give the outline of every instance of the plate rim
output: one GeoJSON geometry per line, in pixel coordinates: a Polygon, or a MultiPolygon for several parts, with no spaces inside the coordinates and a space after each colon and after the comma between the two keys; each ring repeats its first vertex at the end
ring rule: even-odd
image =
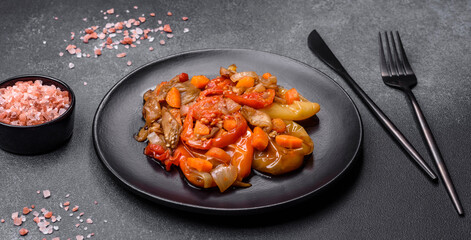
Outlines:
{"type": "Polygon", "coordinates": [[[169,207],[176,208],[177,206],[186,210],[193,212],[218,215],[223,214],[230,214],[234,215],[242,213],[259,213],[268,211],[277,208],[292,204],[315,195],[340,178],[350,167],[358,155],[363,141],[363,136],[364,132],[362,119],[359,111],[355,103],[348,93],[334,79],[318,69],[307,64],[299,60],[286,56],[266,51],[240,48],[207,48],[180,52],[162,57],[144,64],[140,66],[124,76],[109,89],[100,102],[94,115],[92,126],[92,135],[94,148],[97,155],[100,160],[105,166],[108,171],[110,171],[115,178],[128,189],[142,197],[169,207]],[[270,54],[304,66],[315,71],[335,84],[344,94],[353,106],[359,123],[359,139],[354,154],[342,170],[331,179],[316,189],[305,194],[284,201],[262,206],[238,208],[231,208],[211,207],[179,202],[151,194],[137,188],[128,182],[113,169],[105,158],[103,152],[98,143],[98,126],[97,119],[106,105],[105,104],[113,91],[131,76],[137,72],[151,65],[184,55],[208,52],[214,51],[237,51],[270,54]]]}

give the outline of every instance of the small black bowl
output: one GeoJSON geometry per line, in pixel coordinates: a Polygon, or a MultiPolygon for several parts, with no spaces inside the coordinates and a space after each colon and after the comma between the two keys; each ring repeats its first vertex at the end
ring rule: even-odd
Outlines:
{"type": "Polygon", "coordinates": [[[0,122],[0,148],[13,153],[25,155],[31,155],[45,153],[53,150],[65,143],[72,135],[74,122],[75,96],[71,88],[65,83],[57,79],[51,77],[38,75],[23,75],[10,78],[0,83],[0,88],[4,88],[9,86],[13,86],[17,81],[30,81],[41,80],[44,85],[53,85],[64,91],[68,91],[70,100],[71,100],[69,108],[62,115],[48,122],[39,125],[23,126],[19,126],[7,124],[0,122]]]}

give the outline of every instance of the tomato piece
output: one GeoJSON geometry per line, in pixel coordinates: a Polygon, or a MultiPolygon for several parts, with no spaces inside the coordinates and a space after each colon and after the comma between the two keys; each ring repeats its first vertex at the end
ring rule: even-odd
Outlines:
{"type": "Polygon", "coordinates": [[[184,82],[189,80],[189,77],[187,73],[180,73],[182,74],[178,75],[179,79],[180,82],[184,82]]]}
{"type": "Polygon", "coordinates": [[[144,154],[155,159],[160,161],[161,162],[166,166],[166,170],[169,171],[171,166],[173,165],[173,161],[170,158],[170,150],[156,144],[148,144],[144,151],[144,154]]]}
{"type": "Polygon", "coordinates": [[[247,123],[244,117],[238,112],[236,112],[231,115],[224,115],[222,111],[218,107],[220,102],[224,100],[222,96],[218,94],[218,96],[207,97],[197,102],[192,106],[190,108],[185,120],[181,136],[182,141],[189,146],[194,148],[207,150],[213,147],[217,147],[222,148],[236,141],[240,136],[244,134],[247,127],[247,123]],[[208,139],[198,139],[194,130],[194,122],[203,118],[204,118],[210,122],[222,118],[222,117],[236,120],[236,127],[225,133],[208,139]]]}
{"type": "Polygon", "coordinates": [[[217,78],[211,80],[206,86],[205,90],[200,93],[200,97],[204,97],[212,95],[221,95],[227,90],[235,84],[230,80],[226,78],[221,77],[217,77],[217,78]]]}
{"type": "Polygon", "coordinates": [[[230,94],[224,95],[227,97],[240,104],[246,105],[257,109],[263,108],[273,103],[273,102],[275,95],[275,90],[271,89],[269,89],[263,92],[257,92],[245,93],[241,95],[230,94]]]}

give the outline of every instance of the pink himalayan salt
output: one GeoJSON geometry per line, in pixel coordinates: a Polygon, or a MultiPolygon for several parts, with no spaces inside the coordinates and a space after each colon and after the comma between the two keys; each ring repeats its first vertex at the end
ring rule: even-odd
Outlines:
{"type": "Polygon", "coordinates": [[[25,126],[41,124],[52,120],[60,116],[67,110],[70,105],[69,93],[66,91],[62,91],[55,86],[43,85],[41,80],[37,80],[35,81],[19,81],[15,83],[15,85],[0,89],[0,122],[8,124],[25,126]]]}

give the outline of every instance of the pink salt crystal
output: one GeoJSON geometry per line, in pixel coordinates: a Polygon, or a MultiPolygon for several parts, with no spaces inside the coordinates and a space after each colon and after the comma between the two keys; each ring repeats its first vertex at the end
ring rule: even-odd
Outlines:
{"type": "Polygon", "coordinates": [[[49,198],[51,195],[50,191],[48,190],[43,190],[43,197],[45,198],[49,198]]]}
{"type": "Polygon", "coordinates": [[[68,211],[69,207],[70,206],[67,206],[63,208],[65,209],[63,210],[68,211]]]}
{"type": "Polygon", "coordinates": [[[162,24],[162,20],[158,20],[158,24],[162,24]]]}
{"type": "Polygon", "coordinates": [[[167,38],[173,38],[174,35],[172,34],[167,34],[167,38]]]}
{"type": "Polygon", "coordinates": [[[184,21],[187,21],[188,19],[188,17],[182,17],[183,22],[184,21]]]}
{"type": "Polygon", "coordinates": [[[84,212],[82,212],[78,215],[81,216],[85,215],[84,214],[84,212]]]}
{"type": "Polygon", "coordinates": [[[36,193],[39,194],[42,192],[39,190],[37,190],[36,193]]]}
{"type": "Polygon", "coordinates": [[[1,219],[0,222],[3,223],[6,221],[3,219],[1,219]]]}
{"type": "Polygon", "coordinates": [[[172,12],[168,11],[170,12],[167,12],[168,17],[169,16],[172,16],[173,15],[172,12]]]}
{"type": "Polygon", "coordinates": [[[73,63],[69,63],[69,68],[72,69],[73,69],[75,65],[73,63]]]}
{"type": "Polygon", "coordinates": [[[63,56],[64,54],[65,53],[61,52],[60,51],[59,56],[63,56]]]}
{"type": "Polygon", "coordinates": [[[88,83],[86,82],[82,83],[86,86],[88,83]]]}
{"type": "Polygon", "coordinates": [[[51,240],[60,240],[60,238],[58,237],[54,237],[56,238],[52,238],[51,240]]]}
{"type": "Polygon", "coordinates": [[[113,14],[114,12],[114,8],[112,8],[106,11],[108,14],[113,14]]]}
{"type": "Polygon", "coordinates": [[[23,223],[22,219],[18,217],[15,217],[13,220],[14,225],[19,226],[23,223]]]}
{"type": "Polygon", "coordinates": [[[132,64],[132,62],[131,61],[127,61],[127,66],[131,66],[132,64]]]}
{"type": "Polygon", "coordinates": [[[18,212],[14,212],[13,214],[12,212],[11,218],[13,219],[17,218],[19,213],[18,212]]]}
{"type": "Polygon", "coordinates": [[[138,6],[134,6],[134,9],[138,9],[138,6]]]}
{"type": "Polygon", "coordinates": [[[159,42],[162,46],[163,44],[164,46],[165,42],[164,40],[160,40],[159,42]]]}
{"type": "Polygon", "coordinates": [[[153,51],[155,49],[153,47],[149,47],[149,51],[153,51]]]}
{"type": "Polygon", "coordinates": [[[91,224],[94,222],[89,218],[86,220],[86,223],[91,224]]]}
{"type": "Polygon", "coordinates": [[[76,240],[82,240],[85,238],[81,235],[77,235],[76,238],[76,240]]]}

